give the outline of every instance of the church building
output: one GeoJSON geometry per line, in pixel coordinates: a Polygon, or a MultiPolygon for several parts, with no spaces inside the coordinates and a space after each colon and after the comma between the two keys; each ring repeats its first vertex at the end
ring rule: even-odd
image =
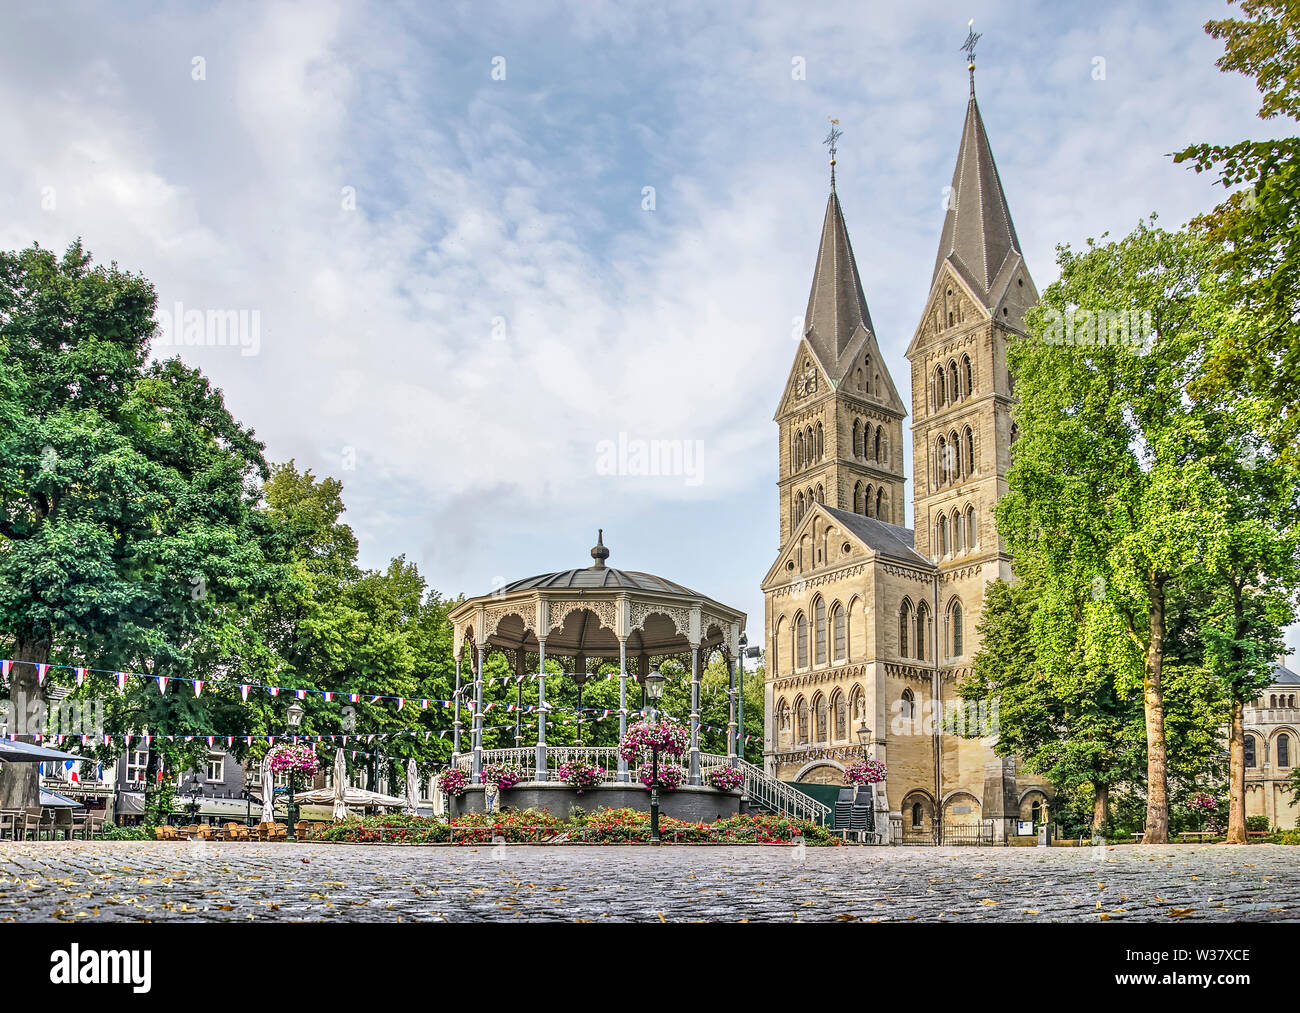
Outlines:
{"type": "Polygon", "coordinates": [[[1010,559],[997,535],[992,508],[1005,489],[1012,441],[1012,382],[1005,359],[1008,336],[1022,331],[1024,312],[1037,300],[975,97],[972,62],[970,94],[930,289],[906,354],[910,365],[910,404],[903,399],[878,343],[835,184],[833,133],[830,189],[800,342],[774,418],[779,427],[779,555],[761,583],[765,598],[766,694],[765,761],[768,772],[785,781],[839,784],[844,766],[866,753],[888,765],[884,792],[897,839],[924,843],[976,834],[1000,841],[1022,820],[1046,818],[1052,788],[994,752],[996,715],[958,700],[955,686],[971,670],[985,585],[1011,574],[1010,559]],[[906,527],[903,424],[911,416],[914,528],[906,527]]]}

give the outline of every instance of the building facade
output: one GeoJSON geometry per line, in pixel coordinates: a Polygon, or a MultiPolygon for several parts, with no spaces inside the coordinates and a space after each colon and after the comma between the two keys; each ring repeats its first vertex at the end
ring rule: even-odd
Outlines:
{"type": "Polygon", "coordinates": [[[903,400],[880,351],[835,186],[834,169],[801,342],[778,406],[780,551],[763,581],[767,664],[765,754],[768,772],[786,781],[839,783],[844,766],[865,752],[889,766],[883,792],[900,837],[927,840],[974,829],[1000,841],[1020,819],[1046,819],[1051,786],[1018,771],[1015,760],[994,754],[996,716],[958,699],[955,689],[979,647],[976,628],[987,582],[1011,576],[1010,560],[997,535],[991,509],[1005,489],[1010,460],[1012,385],[1006,362],[1007,337],[1022,330],[1024,312],[1038,299],[1019,244],[972,85],[929,293],[908,349],[911,404],[903,400]],[[911,414],[914,528],[905,527],[903,421],[911,414]]]}
{"type": "Polygon", "coordinates": [[[1246,816],[1267,816],[1270,826],[1291,829],[1300,825],[1291,782],[1300,745],[1300,675],[1276,663],[1272,670],[1272,681],[1252,704],[1243,708],[1245,787],[1244,795],[1246,816]]]}

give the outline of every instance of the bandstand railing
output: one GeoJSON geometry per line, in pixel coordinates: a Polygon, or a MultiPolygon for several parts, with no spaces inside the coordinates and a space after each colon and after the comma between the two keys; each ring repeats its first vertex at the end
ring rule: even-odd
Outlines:
{"type": "MultiPolygon", "coordinates": [[[[807,795],[766,774],[762,769],[746,761],[719,754],[700,752],[700,767],[702,777],[712,768],[735,764],[744,775],[743,792],[750,800],[772,811],[790,817],[815,821],[824,825],[831,809],[807,795]]],[[[618,781],[618,750],[614,747],[547,746],[547,769],[553,772],[563,763],[582,762],[601,768],[603,781],[618,781]]],[[[536,754],[535,746],[481,750],[483,765],[502,763],[518,766],[527,771],[535,770],[536,754]]],[[[472,770],[472,754],[466,753],[457,758],[456,765],[466,771],[472,770]]],[[[638,764],[629,764],[629,780],[635,782],[638,777],[638,764]]]]}

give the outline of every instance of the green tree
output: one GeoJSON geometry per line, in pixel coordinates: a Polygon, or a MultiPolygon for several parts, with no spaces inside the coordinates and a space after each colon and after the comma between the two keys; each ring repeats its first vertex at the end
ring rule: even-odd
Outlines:
{"type": "MultiPolygon", "coordinates": [[[[1271,140],[1192,145],[1175,155],[1175,162],[1191,164],[1198,172],[1214,172],[1222,185],[1232,191],[1220,205],[1196,222],[1216,244],[1216,264],[1225,272],[1231,302],[1249,314],[1257,326],[1226,334],[1215,348],[1203,381],[1204,390],[1243,385],[1253,388],[1270,406],[1259,421],[1275,448],[1293,465],[1300,465],[1300,324],[1293,309],[1300,304],[1300,138],[1293,135],[1271,140]]],[[[1239,0],[1243,17],[1209,21],[1205,32],[1224,43],[1224,52],[1217,65],[1222,70],[1253,77],[1263,98],[1257,115],[1264,120],[1283,118],[1293,123],[1300,118],[1300,9],[1293,0],[1239,0]]]]}
{"type": "MultiPolygon", "coordinates": [[[[156,294],[147,280],[112,267],[91,267],[91,256],[76,242],[60,258],[38,247],[0,254],[0,531],[0,637],[12,644],[7,656],[17,659],[9,689],[16,732],[35,732],[46,701],[34,665],[81,658],[160,675],[187,674],[231,620],[231,607],[247,601],[267,575],[247,489],[265,470],[261,444],[226,411],[220,392],[178,360],[147,362],[156,294]]],[[[0,798],[35,800],[35,772],[22,764],[0,769],[0,798]]]]}
{"type": "Polygon", "coordinates": [[[1027,769],[1048,778],[1059,794],[1072,795],[1084,790],[1091,794],[1093,831],[1103,834],[1108,826],[1108,803],[1112,790],[1140,776],[1145,750],[1141,703],[1135,693],[1121,694],[1108,670],[1089,670],[1082,657],[1082,646],[1073,635],[1085,609],[1076,601],[1071,612],[1052,614],[1039,603],[1045,598],[1037,582],[1027,575],[1011,585],[999,580],[987,585],[979,628],[982,648],[975,658],[972,673],[958,688],[963,698],[997,704],[999,755],[1020,755],[1027,769]],[[1050,672],[1039,664],[1040,645],[1049,645],[1043,653],[1051,655],[1062,640],[1073,640],[1073,663],[1050,672]]]}
{"type": "MultiPolygon", "coordinates": [[[[1203,564],[1206,532],[1212,528],[1219,502],[1207,457],[1202,405],[1187,398],[1186,389],[1199,377],[1200,354],[1209,343],[1204,312],[1210,250],[1204,242],[1142,224],[1131,236],[1077,253],[1064,246],[1058,251],[1061,276],[1027,317],[1029,336],[1011,341],[1007,355],[1019,399],[1012,413],[1019,433],[1008,478],[1009,492],[996,508],[998,527],[1018,568],[1027,564],[1038,574],[1049,613],[1068,614],[1071,601],[1085,601],[1078,629],[1085,670],[1111,670],[1119,694],[1142,687],[1146,737],[1147,843],[1168,841],[1168,759],[1163,685],[1169,606],[1203,564]],[[1100,322],[1137,320],[1143,341],[1123,336],[1100,322]]],[[[1067,678],[1079,660],[1075,636],[1042,647],[1038,660],[1052,678],[1067,678]]]]}

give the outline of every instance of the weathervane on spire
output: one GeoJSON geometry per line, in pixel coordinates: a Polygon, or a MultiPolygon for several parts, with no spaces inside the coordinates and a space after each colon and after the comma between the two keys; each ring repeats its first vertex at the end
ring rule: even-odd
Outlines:
{"type": "Polygon", "coordinates": [[[982,37],[982,33],[976,33],[973,28],[973,18],[968,23],[968,35],[960,50],[968,55],[968,70],[970,75],[971,93],[974,94],[974,87],[973,78],[975,67],[975,51],[977,43],[982,37]]]}
{"type": "Polygon", "coordinates": [[[839,119],[828,117],[831,124],[828,134],[822,143],[827,145],[830,154],[831,182],[833,188],[835,180],[835,169],[838,141],[843,132],[838,129],[839,119]]]}

